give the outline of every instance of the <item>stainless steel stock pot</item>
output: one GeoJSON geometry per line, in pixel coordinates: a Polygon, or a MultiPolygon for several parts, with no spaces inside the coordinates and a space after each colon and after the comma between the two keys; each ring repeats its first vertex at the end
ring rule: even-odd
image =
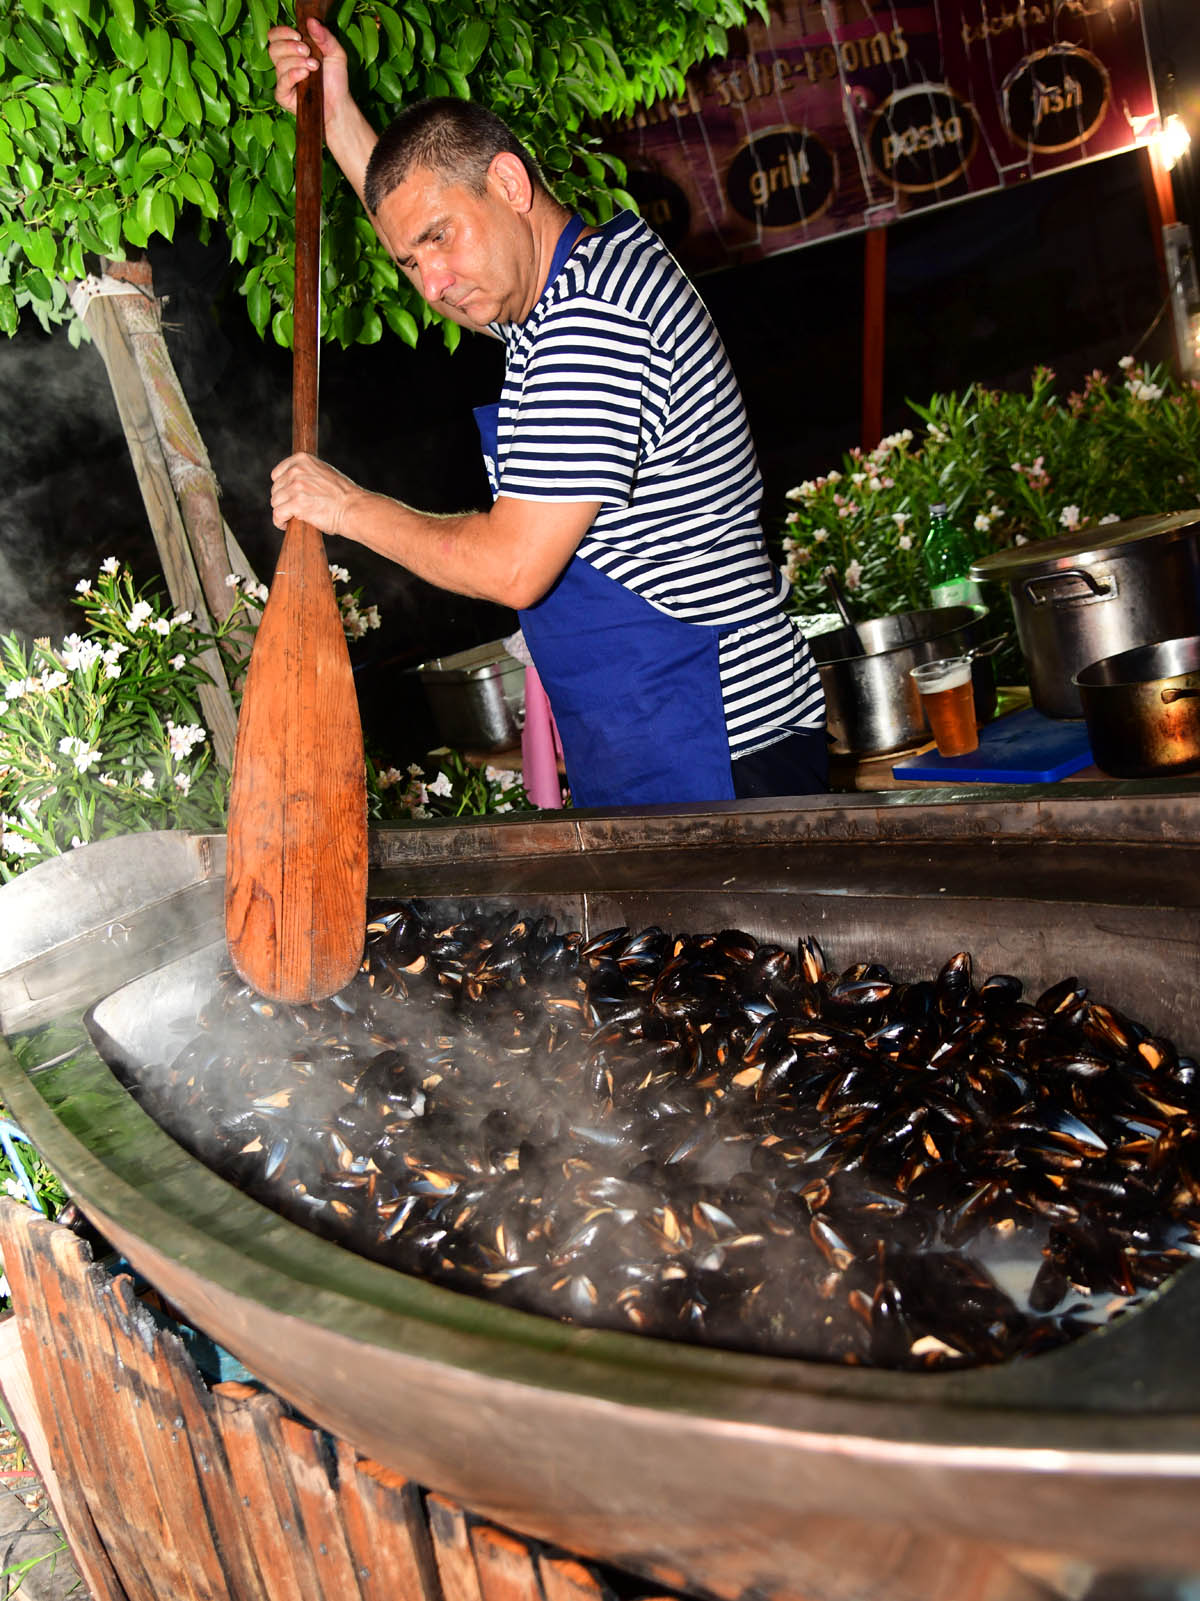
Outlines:
{"type": "Polygon", "coordinates": [[[972,563],[971,576],[977,580],[1010,584],[1017,635],[1028,669],[1033,703],[1046,717],[1079,718],[1085,714],[1074,676],[1092,663],[1147,643],[1200,633],[1200,509],[1099,526],[1001,551],[972,563]]]}

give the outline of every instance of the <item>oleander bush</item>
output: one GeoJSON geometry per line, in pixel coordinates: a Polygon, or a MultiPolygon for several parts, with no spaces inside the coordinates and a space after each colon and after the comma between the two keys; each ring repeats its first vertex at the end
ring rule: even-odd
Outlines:
{"type": "Polygon", "coordinates": [[[853,449],[838,467],[787,492],[791,506],[781,527],[785,569],[793,584],[791,606],[802,615],[830,610],[823,569],[832,566],[862,617],[883,616],[929,604],[920,553],[931,504],[944,500],[976,558],[1018,544],[1153,513],[1168,513],[1200,505],[1200,388],[1174,380],[1162,367],[1143,368],[1126,356],[1116,376],[1095,370],[1080,390],[1061,397],[1051,368],[1037,368],[1027,393],[1009,393],[974,384],[960,394],[936,395],[924,406],[909,402],[919,426],[890,435],[871,451],[853,449]]]}
{"type": "MultiPolygon", "coordinates": [[[[136,591],[129,571],[109,557],[95,580],[81,579],[74,598],[85,616],[80,629],[55,645],[45,638],[27,642],[17,635],[0,636],[0,882],[49,857],[99,838],[157,829],[222,830],[226,819],[229,777],[215,761],[198,693],[207,676],[200,659],[215,646],[237,699],[239,682],[267,592],[264,585],[229,577],[237,600],[227,620],[210,633],[199,629],[190,615],[170,608],[153,589],[136,591]]],[[[530,807],[516,774],[474,769],[453,751],[432,752],[428,773],[413,765],[404,774],[368,753],[366,786],[372,819],[468,815],[530,807]]],[[[344,568],[332,567],[344,628],[351,643],[380,622],[376,607],[363,605],[344,568]]]]}

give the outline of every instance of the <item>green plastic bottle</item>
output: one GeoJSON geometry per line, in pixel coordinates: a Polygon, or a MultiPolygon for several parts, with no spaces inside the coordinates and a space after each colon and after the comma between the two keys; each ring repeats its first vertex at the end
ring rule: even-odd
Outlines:
{"type": "Polygon", "coordinates": [[[931,506],[929,527],[922,552],[933,608],[981,604],[981,589],[969,576],[971,557],[966,541],[949,516],[947,504],[939,502],[931,506]]]}

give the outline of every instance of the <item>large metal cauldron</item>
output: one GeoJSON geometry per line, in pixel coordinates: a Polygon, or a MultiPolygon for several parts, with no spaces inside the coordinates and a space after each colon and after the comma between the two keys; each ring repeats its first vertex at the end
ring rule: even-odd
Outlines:
{"type": "MultiPolygon", "coordinates": [[[[1129,1601],[1146,1575],[1200,1574],[1200,1366],[1195,1359],[1200,1267],[1187,1268],[1138,1313],[1057,1352],[1008,1367],[936,1374],[887,1373],[749,1356],[564,1326],[419,1282],[357,1257],[269,1213],[202,1167],[144,1114],[86,1038],[80,1018],[90,1006],[127,1059],[175,1054],[221,955],[223,845],[220,837],[141,836],[87,846],[0,890],[0,1024],[7,1036],[59,1023],[26,1043],[27,1072],[0,1046],[0,1096],[100,1228],[167,1297],[306,1414],[392,1467],[519,1531],[684,1587],[734,1599],[752,1592],[817,1601],[1031,1601],[1080,1596],[1102,1574],[1129,1601]]],[[[521,905],[587,930],[656,920],[682,930],[741,925],[759,938],[814,932],[835,964],[871,955],[909,977],[968,947],[983,971],[1014,971],[1034,987],[1077,972],[1102,996],[1193,1049],[1200,1043],[1200,793],[1181,781],[1115,799],[1065,791],[950,794],[670,809],[651,815],[586,815],[389,831],[373,836],[372,894],[416,894],[445,905],[521,905]]]]}
{"type": "MultiPolygon", "coordinates": [[[[836,754],[872,755],[907,749],[930,739],[918,691],[910,676],[911,666],[960,653],[987,640],[988,613],[985,607],[957,606],[913,611],[867,620],[815,636],[809,642],[825,691],[827,724],[836,754]]],[[[972,669],[978,722],[986,722],[995,714],[996,686],[991,656],[977,658],[972,669]]]]}
{"type": "Polygon", "coordinates": [[[971,577],[1010,584],[1016,628],[1028,669],[1033,703],[1046,716],[1069,719],[1084,716],[1075,674],[1092,663],[1147,643],[1200,632],[1200,509],[1097,527],[1001,551],[973,563],[971,577]]]}

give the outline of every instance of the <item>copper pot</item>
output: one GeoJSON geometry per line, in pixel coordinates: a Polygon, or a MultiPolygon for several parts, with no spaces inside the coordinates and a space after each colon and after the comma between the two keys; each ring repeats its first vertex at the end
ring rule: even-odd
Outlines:
{"type": "Polygon", "coordinates": [[[1091,664],[1073,676],[1078,689],[1096,765],[1109,776],[1135,778],[1200,771],[1200,636],[1192,635],[1135,647],[1091,664]]]}

